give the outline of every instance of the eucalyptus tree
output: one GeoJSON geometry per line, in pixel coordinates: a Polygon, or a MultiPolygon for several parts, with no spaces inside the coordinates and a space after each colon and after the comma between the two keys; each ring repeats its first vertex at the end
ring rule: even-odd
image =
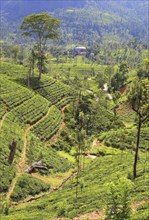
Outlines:
{"type": "Polygon", "coordinates": [[[135,111],[135,112],[137,116],[137,136],[136,145],[134,162],[133,169],[133,177],[136,178],[137,176],[137,167],[138,155],[140,140],[141,128],[143,123],[149,119],[149,90],[147,86],[147,83],[143,82],[138,79],[135,80],[135,81],[131,83],[130,88],[128,94],[128,100],[130,104],[133,111],[135,111]]]}
{"type": "Polygon", "coordinates": [[[32,37],[35,41],[35,48],[37,51],[38,66],[39,74],[39,79],[41,78],[41,74],[44,73],[44,60],[46,59],[45,54],[45,47],[48,39],[52,39],[55,40],[59,38],[59,34],[58,30],[60,26],[60,20],[56,18],[51,16],[47,13],[43,12],[44,13],[34,14],[30,15],[25,17],[22,22],[20,28],[23,32],[22,34],[26,36],[32,37]]]}

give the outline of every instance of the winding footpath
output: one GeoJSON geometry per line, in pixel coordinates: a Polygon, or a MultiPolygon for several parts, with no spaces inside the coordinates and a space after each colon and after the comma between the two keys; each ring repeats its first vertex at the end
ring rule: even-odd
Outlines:
{"type": "Polygon", "coordinates": [[[26,157],[27,143],[27,136],[29,132],[33,127],[37,125],[42,121],[48,116],[50,112],[50,108],[49,108],[46,114],[39,120],[34,124],[27,127],[24,134],[24,142],[23,146],[20,160],[16,167],[16,175],[12,181],[6,196],[7,199],[10,199],[11,195],[12,194],[14,189],[17,182],[18,177],[25,172],[25,170],[28,166],[26,161],[26,157]]]}
{"type": "MultiPolygon", "coordinates": [[[[28,166],[27,162],[26,161],[27,142],[27,136],[29,132],[33,127],[37,125],[42,121],[49,115],[50,111],[51,108],[49,108],[46,114],[39,120],[34,124],[33,125],[29,125],[26,129],[24,133],[24,142],[23,146],[20,160],[16,167],[16,175],[12,181],[6,196],[7,199],[10,199],[11,195],[12,194],[14,189],[17,182],[18,177],[23,174],[28,166]]],[[[50,139],[50,143],[55,143],[65,125],[64,120],[64,111],[65,109],[69,104],[65,106],[64,106],[61,111],[62,115],[62,122],[60,127],[56,134],[50,139]]],[[[41,180],[46,183],[49,183],[49,181],[41,175],[40,174],[34,175],[34,177],[41,180]]],[[[3,118],[3,122],[4,120],[6,116],[4,117],[3,118]]]]}
{"type": "Polygon", "coordinates": [[[3,123],[6,117],[9,112],[6,112],[3,116],[1,121],[0,122],[0,131],[3,125],[3,123]]]}
{"type": "Polygon", "coordinates": [[[39,120],[34,124],[29,126],[25,131],[24,136],[24,143],[23,147],[20,161],[17,167],[17,173],[21,173],[24,172],[24,171],[27,167],[26,158],[27,142],[27,136],[29,132],[33,127],[37,125],[42,121],[48,116],[50,112],[50,108],[49,108],[46,114],[39,120]]]}

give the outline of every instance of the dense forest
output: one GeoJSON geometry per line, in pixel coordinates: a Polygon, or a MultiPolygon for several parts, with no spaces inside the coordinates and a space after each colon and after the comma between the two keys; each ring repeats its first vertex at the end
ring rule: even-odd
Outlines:
{"type": "Polygon", "coordinates": [[[1,169],[0,174],[0,204],[1,218],[5,220],[30,220],[35,219],[42,220],[149,220],[149,214],[149,114],[149,85],[148,14],[149,5],[148,1],[86,0],[30,0],[1,0],[0,73],[0,165],[1,169]]]}

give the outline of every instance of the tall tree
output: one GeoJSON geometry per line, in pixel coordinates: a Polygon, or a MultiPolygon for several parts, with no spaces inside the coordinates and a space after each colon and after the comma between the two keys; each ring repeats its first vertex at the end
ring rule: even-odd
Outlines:
{"type": "Polygon", "coordinates": [[[141,129],[142,124],[148,119],[149,119],[149,91],[146,84],[142,82],[138,79],[131,83],[130,88],[128,94],[128,100],[132,108],[132,110],[136,112],[137,116],[137,138],[136,145],[134,162],[133,169],[133,177],[136,178],[137,176],[137,167],[138,155],[140,139],[141,129]]]}
{"type": "Polygon", "coordinates": [[[47,40],[50,39],[56,40],[59,36],[58,29],[60,25],[60,20],[56,18],[51,16],[47,13],[44,12],[39,14],[34,14],[27,16],[24,18],[20,27],[20,28],[23,32],[22,34],[26,36],[33,37],[36,43],[36,45],[38,61],[39,79],[41,78],[41,75],[44,71],[44,66],[45,52],[45,48],[47,40]]]}

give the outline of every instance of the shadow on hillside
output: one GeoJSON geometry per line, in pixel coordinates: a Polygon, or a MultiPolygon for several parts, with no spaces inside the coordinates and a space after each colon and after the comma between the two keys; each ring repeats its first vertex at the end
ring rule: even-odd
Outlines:
{"type": "Polygon", "coordinates": [[[28,86],[28,80],[25,78],[23,78],[15,79],[16,82],[24,86],[31,87],[32,89],[36,89],[41,87],[45,84],[41,81],[40,81],[38,77],[32,77],[31,76],[30,81],[28,86]]]}

